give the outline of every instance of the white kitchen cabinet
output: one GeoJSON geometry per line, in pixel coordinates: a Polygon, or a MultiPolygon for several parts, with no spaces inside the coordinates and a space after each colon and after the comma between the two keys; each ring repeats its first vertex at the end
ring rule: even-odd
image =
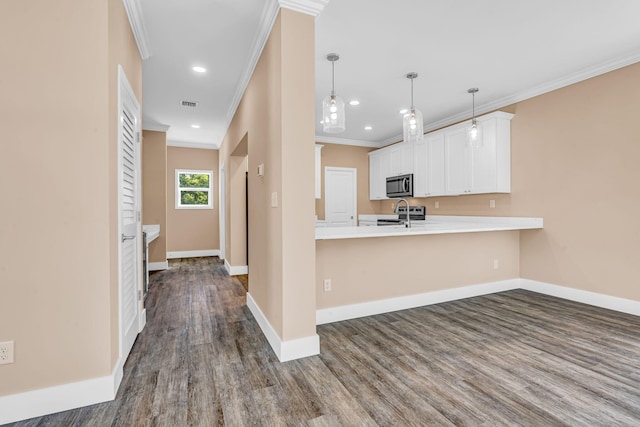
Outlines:
{"type": "Polygon", "coordinates": [[[389,176],[395,176],[414,173],[414,144],[402,142],[391,146],[382,150],[388,150],[388,154],[390,162],[390,170],[389,176]]]}
{"type": "Polygon", "coordinates": [[[377,150],[369,153],[369,178],[370,200],[379,200],[386,199],[386,178],[389,173],[389,161],[388,150],[377,150]]]}
{"type": "Polygon", "coordinates": [[[395,176],[414,173],[414,144],[404,143],[398,143],[369,153],[370,175],[370,200],[378,200],[387,199],[386,194],[386,178],[390,176],[395,176]]]}
{"type": "Polygon", "coordinates": [[[315,198],[318,199],[322,198],[321,185],[322,180],[321,173],[321,150],[324,146],[320,144],[316,144],[315,147],[315,198]]]}
{"type": "Polygon", "coordinates": [[[414,150],[414,197],[426,197],[441,196],[445,194],[445,154],[444,141],[445,137],[443,132],[435,132],[426,136],[423,140],[416,142],[414,150]]]}
{"type": "Polygon", "coordinates": [[[483,135],[483,146],[475,148],[470,147],[467,142],[467,122],[444,129],[445,163],[445,195],[455,195],[496,193],[510,193],[510,121],[513,115],[501,112],[496,112],[477,119],[483,135]]]}
{"type": "Polygon", "coordinates": [[[469,121],[427,134],[423,140],[414,144],[400,143],[370,152],[370,200],[386,199],[386,177],[414,173],[414,197],[432,197],[446,195],[454,195],[496,193],[510,193],[510,120],[515,115],[502,112],[496,112],[476,118],[483,134],[483,146],[476,148],[469,147],[467,141],[467,128],[469,121]]]}

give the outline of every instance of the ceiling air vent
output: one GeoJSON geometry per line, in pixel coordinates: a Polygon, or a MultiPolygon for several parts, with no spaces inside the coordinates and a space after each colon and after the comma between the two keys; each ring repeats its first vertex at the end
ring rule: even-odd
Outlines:
{"type": "Polygon", "coordinates": [[[194,101],[181,100],[181,106],[186,107],[196,108],[198,106],[198,102],[194,101]]]}

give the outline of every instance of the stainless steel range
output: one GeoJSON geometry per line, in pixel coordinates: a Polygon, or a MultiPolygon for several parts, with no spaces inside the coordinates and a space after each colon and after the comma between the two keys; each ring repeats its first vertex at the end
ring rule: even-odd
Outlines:
{"type": "MultiPolygon", "coordinates": [[[[377,219],[377,226],[392,225],[402,225],[406,222],[407,214],[407,207],[399,207],[397,212],[399,217],[398,219],[377,219]]],[[[426,206],[409,206],[409,216],[412,221],[417,220],[425,220],[426,216],[426,206]]]]}

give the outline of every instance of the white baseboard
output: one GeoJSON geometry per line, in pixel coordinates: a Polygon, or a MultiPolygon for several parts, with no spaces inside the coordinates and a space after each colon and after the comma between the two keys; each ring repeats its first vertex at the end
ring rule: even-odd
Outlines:
{"type": "Polygon", "coordinates": [[[162,262],[152,262],[148,263],[148,270],[150,271],[154,271],[167,270],[168,268],[168,261],[164,261],[162,262]]]}
{"type": "Polygon", "coordinates": [[[316,311],[316,325],[324,324],[407,309],[478,296],[519,288],[519,279],[506,280],[486,283],[413,295],[399,297],[322,309],[316,311]]]}
{"type": "Polygon", "coordinates": [[[488,294],[516,289],[522,289],[620,312],[640,316],[640,301],[636,301],[557,285],[526,279],[518,278],[507,280],[487,283],[420,294],[321,309],[316,311],[316,321],[318,325],[407,309],[488,294]]]}
{"type": "Polygon", "coordinates": [[[210,250],[203,250],[183,251],[179,251],[167,252],[167,259],[188,258],[201,257],[220,256],[220,249],[212,249],[210,250]]]}
{"type": "Polygon", "coordinates": [[[248,274],[248,266],[231,266],[226,258],[224,261],[224,265],[225,269],[230,276],[240,275],[244,275],[248,274]]]}
{"type": "Polygon", "coordinates": [[[246,293],[247,305],[255,318],[262,331],[279,360],[283,362],[306,357],[316,355],[320,353],[319,335],[315,334],[311,336],[293,340],[282,341],[250,294],[246,293]]]}
{"type": "Polygon", "coordinates": [[[0,397],[0,425],[59,412],[109,401],[114,399],[123,375],[124,358],[118,362],[111,375],[87,380],[29,391],[0,397]]]}
{"type": "Polygon", "coordinates": [[[633,315],[640,316],[640,301],[636,301],[573,288],[567,287],[526,279],[519,279],[520,284],[519,287],[523,289],[547,295],[582,303],[633,315]]]}

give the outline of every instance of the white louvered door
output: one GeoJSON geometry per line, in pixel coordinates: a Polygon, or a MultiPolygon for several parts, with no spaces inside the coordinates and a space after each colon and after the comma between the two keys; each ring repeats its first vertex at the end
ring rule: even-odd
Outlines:
{"type": "Polygon", "coordinates": [[[121,356],[126,359],[132,347],[139,330],[139,322],[140,306],[138,298],[139,280],[139,272],[138,265],[140,261],[138,211],[138,160],[140,131],[139,114],[139,105],[123,72],[120,68],[119,125],[119,199],[120,221],[120,320],[121,356]]]}

